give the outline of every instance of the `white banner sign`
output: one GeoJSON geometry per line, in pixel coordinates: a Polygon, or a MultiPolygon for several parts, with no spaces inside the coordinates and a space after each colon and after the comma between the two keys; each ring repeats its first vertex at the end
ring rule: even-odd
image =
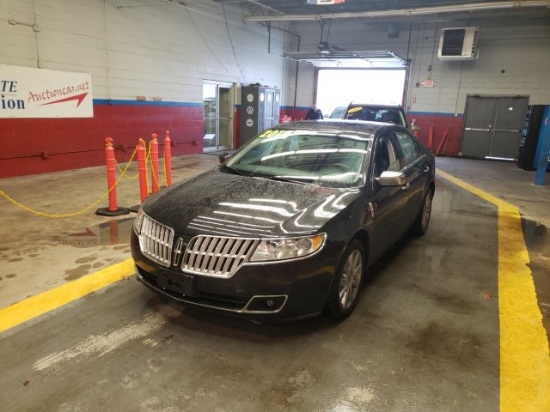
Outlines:
{"type": "Polygon", "coordinates": [[[6,65],[0,65],[0,118],[78,118],[93,117],[93,105],[91,75],[87,73],[79,73],[6,65]]]}

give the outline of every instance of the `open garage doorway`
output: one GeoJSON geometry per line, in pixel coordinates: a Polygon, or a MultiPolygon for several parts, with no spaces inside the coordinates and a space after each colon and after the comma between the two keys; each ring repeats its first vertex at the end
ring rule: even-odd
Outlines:
{"type": "Polygon", "coordinates": [[[346,107],[350,102],[371,103],[393,105],[403,105],[407,73],[406,69],[385,69],[381,70],[367,69],[319,69],[317,79],[317,105],[322,111],[325,117],[329,117],[334,110],[339,107],[346,107]]]}

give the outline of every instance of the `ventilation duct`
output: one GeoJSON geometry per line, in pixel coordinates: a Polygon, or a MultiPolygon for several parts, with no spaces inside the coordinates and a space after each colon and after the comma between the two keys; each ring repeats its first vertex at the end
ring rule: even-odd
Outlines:
{"type": "Polygon", "coordinates": [[[476,60],[478,57],[478,27],[464,27],[462,28],[450,28],[442,29],[441,32],[438,53],[438,58],[441,60],[476,60]]]}

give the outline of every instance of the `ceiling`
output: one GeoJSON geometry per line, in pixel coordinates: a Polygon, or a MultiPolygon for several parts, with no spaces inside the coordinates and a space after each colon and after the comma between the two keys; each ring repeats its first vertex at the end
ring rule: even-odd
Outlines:
{"type": "MultiPolygon", "coordinates": [[[[399,21],[413,22],[417,21],[424,22],[443,19],[488,18],[538,17],[546,14],[550,17],[550,0],[516,0],[512,1],[494,0],[332,0],[212,0],[223,5],[238,5],[242,8],[245,20],[262,24],[271,24],[271,22],[295,22],[316,21],[320,23],[341,19],[362,19],[389,23],[399,21]],[[326,4],[333,2],[339,4],[326,4]]],[[[326,42],[321,42],[317,46],[318,50],[291,52],[283,53],[288,58],[309,63],[318,68],[403,68],[409,65],[407,61],[389,50],[348,51],[326,42]]]]}
{"type": "Polygon", "coordinates": [[[536,16],[542,8],[549,12],[550,1],[542,0],[517,0],[513,1],[493,0],[350,0],[335,0],[333,2],[344,1],[338,4],[328,4],[332,0],[214,0],[215,2],[225,4],[239,4],[245,8],[245,20],[252,21],[300,21],[330,19],[382,18],[386,19],[391,18],[411,19],[415,17],[438,16],[452,14],[460,14],[478,17],[495,16],[508,16],[529,13],[536,16]],[[309,4],[316,2],[323,4],[309,4]]]}

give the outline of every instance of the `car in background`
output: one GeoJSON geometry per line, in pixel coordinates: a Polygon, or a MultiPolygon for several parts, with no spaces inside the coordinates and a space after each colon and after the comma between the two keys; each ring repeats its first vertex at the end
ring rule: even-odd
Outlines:
{"type": "Polygon", "coordinates": [[[356,307],[366,270],[407,231],[423,236],[428,227],[435,187],[435,158],[402,126],[373,122],[342,120],[326,120],[322,122],[300,122],[284,123],[262,132],[215,168],[186,181],[177,183],[150,196],[144,201],[134,221],[131,239],[131,249],[138,280],[147,287],[163,296],[186,304],[246,317],[258,322],[313,317],[325,310],[337,319],[345,319],[356,307]]]}
{"type": "Polygon", "coordinates": [[[329,117],[329,118],[334,119],[343,119],[345,115],[347,107],[343,106],[338,106],[332,111],[329,117]]]}
{"type": "Polygon", "coordinates": [[[410,128],[403,108],[400,106],[357,103],[350,103],[346,109],[344,119],[373,121],[397,124],[409,129],[410,128]]]}

